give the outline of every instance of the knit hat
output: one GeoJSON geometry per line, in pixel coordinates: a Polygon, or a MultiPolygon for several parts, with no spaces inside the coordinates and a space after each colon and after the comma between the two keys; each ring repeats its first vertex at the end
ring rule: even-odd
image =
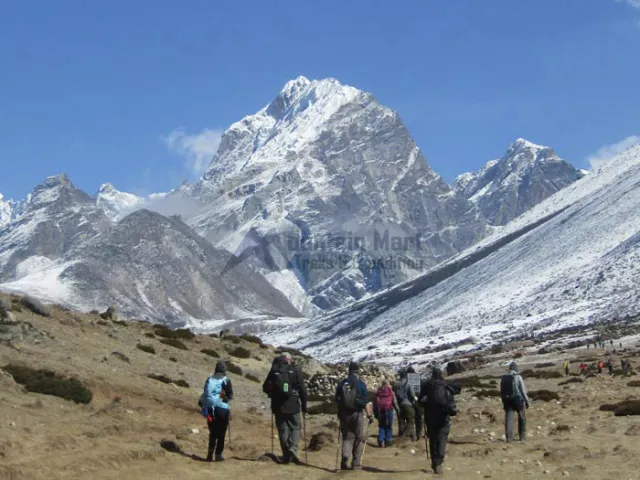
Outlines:
{"type": "Polygon", "coordinates": [[[435,367],[432,369],[431,378],[434,379],[443,379],[443,376],[441,368],[435,367]]]}
{"type": "Polygon", "coordinates": [[[513,371],[518,372],[518,366],[516,362],[514,361],[512,361],[509,366],[509,371],[513,371]]]}
{"type": "Polygon", "coordinates": [[[218,361],[215,368],[215,373],[226,373],[227,369],[227,367],[224,361],[218,361]]]}
{"type": "Polygon", "coordinates": [[[349,373],[352,373],[357,372],[360,370],[360,366],[358,362],[354,361],[351,361],[349,365],[349,373]]]}

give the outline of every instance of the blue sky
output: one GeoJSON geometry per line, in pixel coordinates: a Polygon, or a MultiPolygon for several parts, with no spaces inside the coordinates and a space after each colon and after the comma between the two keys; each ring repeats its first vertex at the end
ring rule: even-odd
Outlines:
{"type": "Polygon", "coordinates": [[[93,194],[102,182],[113,182],[118,189],[144,193],[167,190],[184,180],[193,180],[198,166],[207,163],[219,131],[270,102],[286,81],[299,75],[315,78],[331,77],[373,93],[380,102],[398,111],[433,168],[448,181],[464,171],[477,169],[488,160],[502,155],[510,143],[519,137],[554,147],[559,154],[582,168],[593,153],[640,133],[640,0],[454,0],[390,1],[357,0],[223,1],[113,0],[108,2],[11,0],[0,4],[0,193],[20,199],[46,176],[65,171],[79,187],[93,194]]]}

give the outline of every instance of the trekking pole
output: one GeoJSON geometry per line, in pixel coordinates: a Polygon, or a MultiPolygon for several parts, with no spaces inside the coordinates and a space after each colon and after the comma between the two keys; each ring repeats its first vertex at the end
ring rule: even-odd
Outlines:
{"type": "Polygon", "coordinates": [[[309,464],[308,463],[308,448],[306,432],[306,413],[303,413],[303,440],[305,448],[305,463],[309,464]]]}
{"type": "Polygon", "coordinates": [[[425,441],[426,455],[428,461],[430,459],[429,444],[429,440],[427,435],[425,433],[425,441]]]}
{"type": "Polygon", "coordinates": [[[274,416],[272,412],[271,419],[271,450],[272,456],[275,456],[274,449],[274,416]]]}
{"type": "Polygon", "coordinates": [[[231,412],[229,412],[228,432],[229,438],[229,443],[231,443],[231,412]]]}
{"type": "Polygon", "coordinates": [[[338,471],[338,467],[339,457],[341,446],[340,442],[341,434],[341,429],[339,424],[338,427],[338,443],[337,447],[336,456],[335,471],[338,471]]]}
{"type": "Polygon", "coordinates": [[[368,434],[369,427],[371,423],[367,420],[368,421],[365,433],[364,440],[364,444],[361,459],[361,463],[364,458],[364,454],[366,449],[367,444],[368,434]]]}

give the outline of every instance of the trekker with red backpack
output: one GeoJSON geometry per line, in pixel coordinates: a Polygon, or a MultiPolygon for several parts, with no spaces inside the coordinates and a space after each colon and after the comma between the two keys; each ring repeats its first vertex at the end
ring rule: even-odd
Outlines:
{"type": "Polygon", "coordinates": [[[400,411],[396,397],[387,379],[385,379],[381,387],[377,390],[374,401],[374,414],[378,421],[379,425],[378,446],[381,448],[392,446],[393,434],[392,430],[394,409],[399,416],[400,411]]]}

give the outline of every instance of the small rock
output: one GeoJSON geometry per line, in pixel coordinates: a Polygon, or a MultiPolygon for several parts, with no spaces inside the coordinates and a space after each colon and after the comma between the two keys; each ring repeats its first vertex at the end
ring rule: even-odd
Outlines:
{"type": "Polygon", "coordinates": [[[536,465],[540,467],[542,466],[542,462],[538,460],[536,461],[536,465]]]}
{"type": "Polygon", "coordinates": [[[569,472],[567,471],[563,471],[562,475],[565,476],[570,476],[569,472]]]}
{"type": "Polygon", "coordinates": [[[543,471],[543,474],[547,475],[550,474],[550,470],[547,469],[543,471]]]}
{"type": "Polygon", "coordinates": [[[35,314],[47,317],[50,317],[50,311],[38,300],[30,296],[26,296],[21,300],[21,304],[35,314]]]}
{"type": "Polygon", "coordinates": [[[415,454],[416,452],[416,450],[415,449],[411,449],[410,452],[411,454],[415,454]]]}
{"type": "Polygon", "coordinates": [[[519,462],[521,464],[525,464],[525,461],[521,459],[519,462]]]}
{"type": "Polygon", "coordinates": [[[193,434],[197,434],[201,431],[197,428],[191,428],[191,433],[193,434]]]}
{"type": "Polygon", "coordinates": [[[129,414],[133,414],[136,413],[132,410],[129,409],[125,411],[127,412],[125,413],[129,414]]]}
{"type": "Polygon", "coordinates": [[[11,426],[9,427],[13,427],[12,428],[16,426],[16,423],[13,421],[11,421],[9,425],[11,426]]]}

